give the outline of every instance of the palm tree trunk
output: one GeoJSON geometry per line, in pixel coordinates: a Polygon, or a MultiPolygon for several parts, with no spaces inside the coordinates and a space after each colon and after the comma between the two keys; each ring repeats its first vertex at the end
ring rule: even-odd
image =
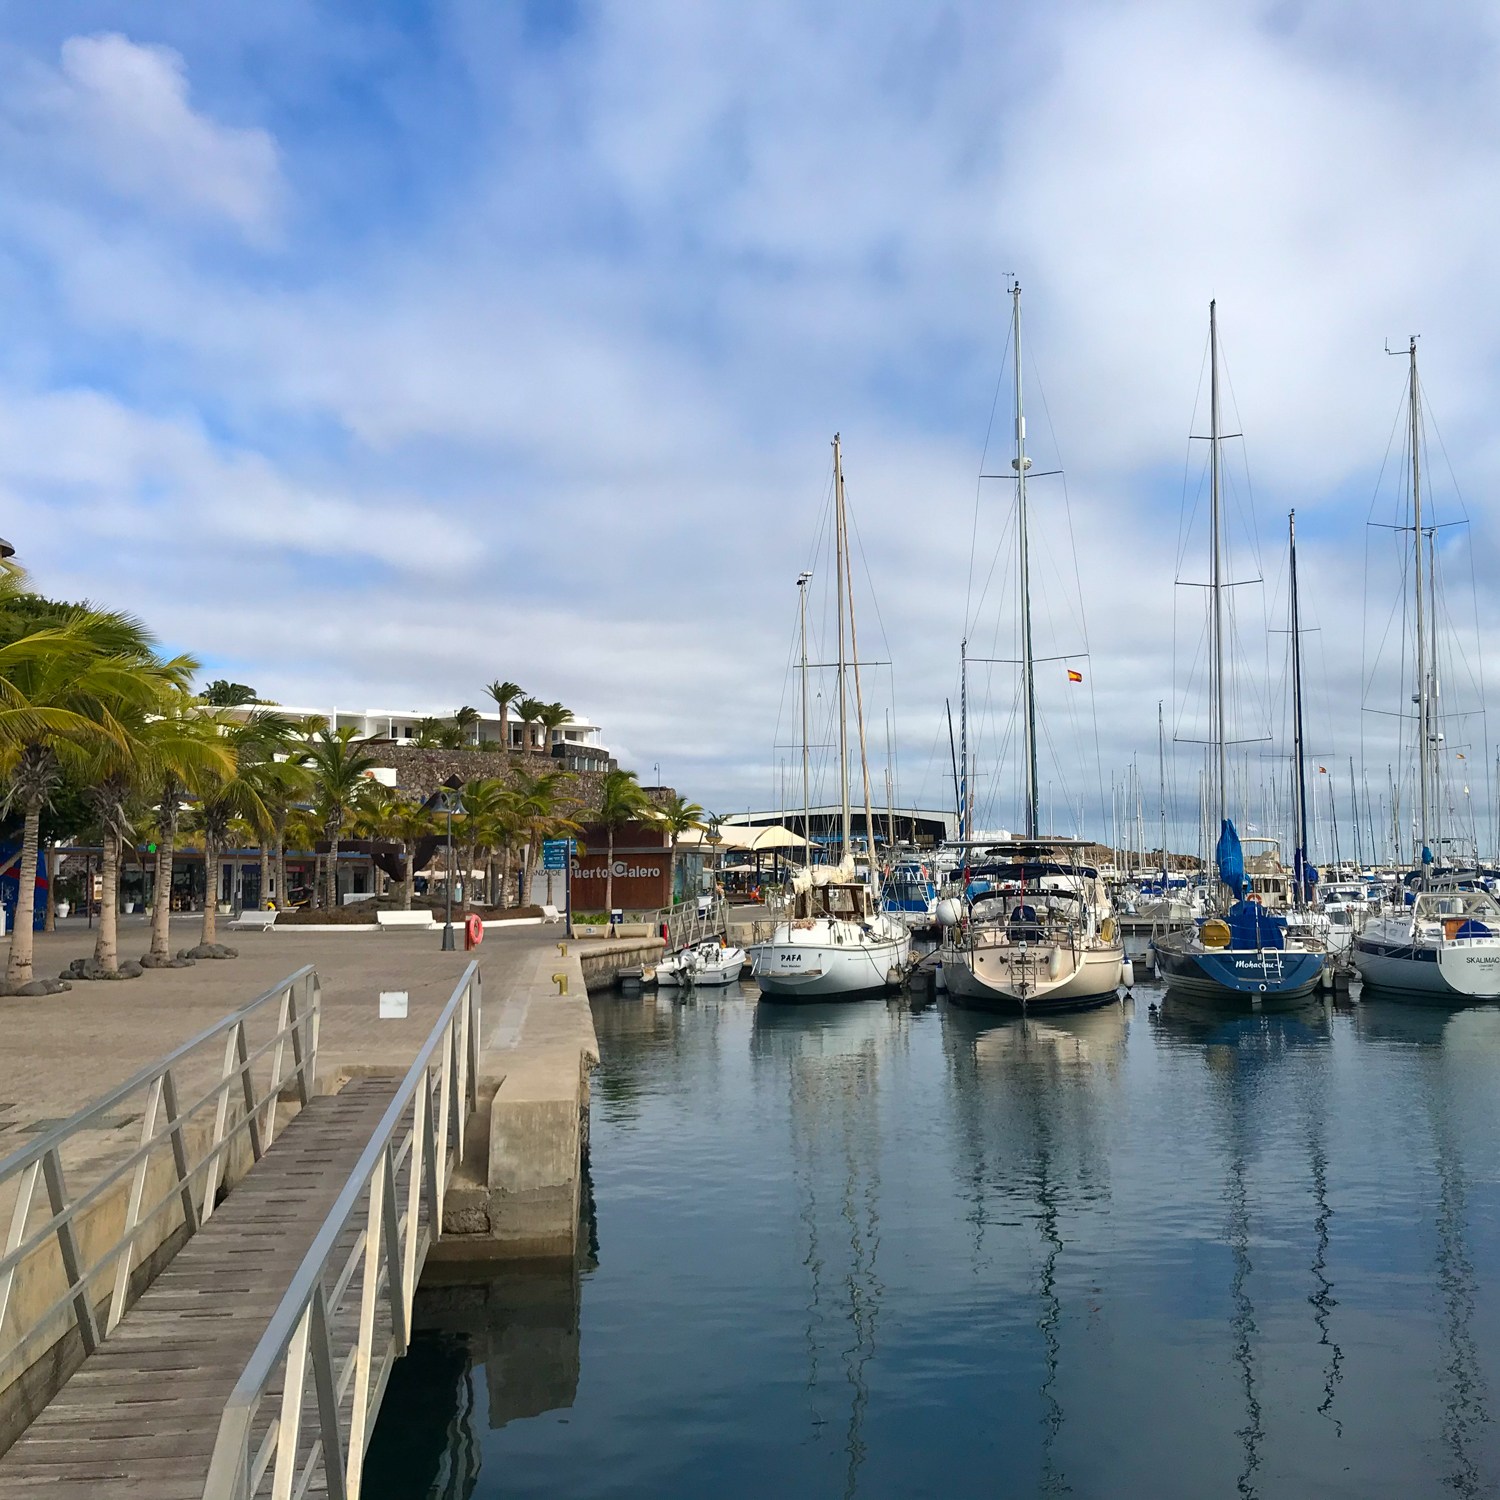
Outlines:
{"type": "Polygon", "coordinates": [[[284,830],[278,828],[275,841],[276,881],[275,899],[278,909],[285,909],[288,905],[287,876],[287,865],[284,830]]]}
{"type": "Polygon", "coordinates": [[[330,911],[336,909],[338,905],[337,876],[338,870],[339,837],[336,827],[328,832],[329,849],[327,866],[326,907],[330,911]]]}
{"type": "Polygon", "coordinates": [[[606,894],[605,908],[607,917],[613,910],[612,892],[613,876],[614,826],[610,825],[607,830],[606,894]]]}
{"type": "Polygon", "coordinates": [[[169,930],[173,877],[175,834],[178,820],[178,804],[175,795],[170,792],[162,798],[157,824],[158,843],[149,953],[155,959],[164,961],[170,958],[169,930]]]}
{"type": "Polygon", "coordinates": [[[121,840],[118,830],[106,826],[104,831],[101,875],[102,893],[99,925],[94,953],[95,962],[111,972],[118,968],[118,929],[121,840]]]}
{"type": "Polygon", "coordinates": [[[18,896],[6,974],[7,987],[21,986],[33,979],[35,891],[39,849],[39,834],[42,799],[36,795],[25,802],[23,834],[18,880],[18,896]]]}
{"type": "Polygon", "coordinates": [[[205,831],[204,842],[204,864],[205,882],[204,905],[200,938],[200,944],[216,943],[216,926],[219,880],[219,851],[216,840],[205,831]]]}
{"type": "Polygon", "coordinates": [[[414,847],[410,844],[406,844],[404,851],[404,874],[401,891],[401,909],[407,911],[412,909],[414,890],[414,847]]]}
{"type": "Polygon", "coordinates": [[[262,837],[262,846],[260,851],[259,870],[259,886],[257,902],[258,909],[262,910],[266,909],[268,893],[270,886],[271,862],[272,858],[271,851],[262,837]]]}
{"type": "Polygon", "coordinates": [[[49,895],[44,922],[44,932],[53,933],[56,929],[56,915],[58,882],[55,855],[55,844],[49,840],[45,847],[47,868],[49,872],[49,895]]]}

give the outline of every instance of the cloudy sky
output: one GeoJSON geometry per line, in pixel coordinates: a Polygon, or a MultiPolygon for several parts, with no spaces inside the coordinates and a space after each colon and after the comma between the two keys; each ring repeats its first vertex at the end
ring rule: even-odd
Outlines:
{"type": "MultiPolygon", "coordinates": [[[[1193,736],[1201,596],[1173,579],[1202,579],[1199,492],[1207,302],[1218,299],[1232,401],[1236,573],[1268,580],[1235,598],[1245,662],[1236,688],[1254,788],[1281,749],[1281,654],[1285,511],[1298,508],[1315,755],[1384,787],[1393,721],[1360,710],[1398,706],[1389,533],[1397,492],[1376,496],[1402,399],[1403,365],[1383,353],[1419,332],[1442,519],[1473,518],[1440,543],[1454,620],[1489,637],[1495,597],[1499,313],[1493,269],[1500,210],[1496,11],[1491,5],[1382,3],[949,5],[433,0],[432,4],[77,0],[0,11],[0,516],[43,590],[138,610],[167,643],[283,702],[452,709],[503,676],[594,718],[626,762],[722,809],[778,799],[796,755],[790,660],[799,570],[812,564],[815,650],[827,650],[829,438],[840,430],[860,547],[861,647],[894,665],[867,674],[878,801],[891,706],[903,802],[950,800],[944,714],[966,625],[977,655],[1013,656],[1009,492],[976,476],[1008,458],[1007,322],[1009,274],[1024,284],[1030,429],[1038,466],[1067,472],[1033,486],[1041,641],[1051,651],[1090,650],[1081,691],[1053,664],[1040,681],[1054,824],[1097,820],[1134,751],[1154,810],[1158,700],[1171,738],[1193,736]]],[[[971,677],[983,820],[1013,826],[1016,779],[1009,668],[971,677]]],[[[1485,730],[1464,719],[1465,775],[1484,797],[1485,730]]],[[[1192,802],[1199,750],[1174,752],[1178,801],[1192,802]]]]}

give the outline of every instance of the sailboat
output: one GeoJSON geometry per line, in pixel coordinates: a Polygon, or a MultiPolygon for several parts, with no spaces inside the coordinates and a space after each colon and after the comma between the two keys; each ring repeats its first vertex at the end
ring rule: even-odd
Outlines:
{"type": "Polygon", "coordinates": [[[1436,728],[1437,644],[1435,610],[1424,589],[1435,543],[1423,526],[1420,445],[1422,426],[1415,337],[1409,343],[1409,429],[1414,550],[1415,660],[1418,773],[1418,860],[1403,884],[1404,903],[1372,915],[1353,943],[1353,961],[1365,985],[1463,1000],[1500,997],[1500,905],[1479,883],[1477,870],[1467,875],[1434,869],[1432,825],[1441,794],[1433,750],[1441,737],[1436,728]]]}
{"type": "Polygon", "coordinates": [[[1212,1002],[1291,1003],[1308,997],[1320,983],[1326,954],[1306,946],[1288,930],[1286,920],[1253,898],[1239,835],[1227,812],[1226,704],[1224,595],[1221,487],[1221,442],[1216,304],[1210,302],[1210,474],[1209,695],[1212,732],[1210,763],[1210,806],[1216,809],[1219,832],[1214,854],[1220,885],[1215,893],[1219,910],[1189,928],[1156,936],[1152,945],[1159,972],[1169,991],[1212,1002]]]}
{"type": "MultiPolygon", "coordinates": [[[[941,955],[950,999],[959,1006],[1029,1014],[1090,1008],[1115,1000],[1124,975],[1124,957],[1105,885],[1097,870],[1076,859],[1083,841],[1042,837],[1039,826],[1038,751],[1025,477],[1032,461],[1026,456],[1021,353],[1021,287],[1012,287],[1016,452],[1012,462],[1016,482],[1021,656],[1021,696],[1025,726],[1025,836],[992,846],[997,859],[970,868],[968,890],[984,889],[968,908],[968,919],[948,928],[941,955]]],[[[939,914],[954,915],[954,905],[945,902],[939,914]]]]}
{"type": "MultiPolygon", "coordinates": [[[[898,979],[910,960],[911,934],[905,923],[882,909],[875,855],[875,840],[854,614],[840,437],[833,438],[838,641],[837,686],[841,812],[840,860],[837,865],[814,865],[809,844],[807,864],[794,874],[786,915],[774,926],[770,940],[752,949],[754,977],[763,996],[771,1000],[820,1001],[879,992],[898,979]],[[863,777],[867,846],[866,876],[857,873],[853,857],[849,767],[847,676],[854,678],[857,728],[863,777]]],[[[800,580],[804,829],[810,827],[805,589],[800,580]]]]}

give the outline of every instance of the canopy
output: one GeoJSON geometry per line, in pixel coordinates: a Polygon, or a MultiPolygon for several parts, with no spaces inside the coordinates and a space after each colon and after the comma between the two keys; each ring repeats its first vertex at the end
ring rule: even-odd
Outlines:
{"type": "Polygon", "coordinates": [[[806,847],[806,839],[781,825],[769,825],[762,827],[752,827],[737,825],[720,825],[716,842],[707,829],[690,829],[678,837],[678,847],[695,847],[700,846],[725,850],[767,850],[806,847]]]}

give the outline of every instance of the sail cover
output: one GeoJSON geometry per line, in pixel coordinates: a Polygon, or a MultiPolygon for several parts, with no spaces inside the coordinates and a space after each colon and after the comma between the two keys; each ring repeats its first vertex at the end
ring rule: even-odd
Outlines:
{"type": "Polygon", "coordinates": [[[1243,896],[1246,886],[1243,852],[1233,821],[1227,818],[1222,820],[1220,833],[1215,852],[1216,863],[1220,879],[1236,897],[1243,896]]]}

